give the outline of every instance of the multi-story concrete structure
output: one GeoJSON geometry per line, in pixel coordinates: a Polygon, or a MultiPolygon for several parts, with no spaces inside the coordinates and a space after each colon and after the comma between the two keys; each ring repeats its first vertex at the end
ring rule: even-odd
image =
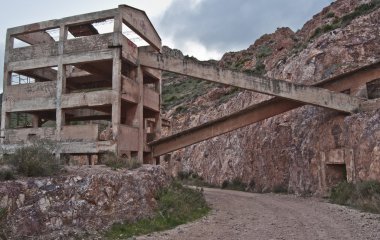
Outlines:
{"type": "Polygon", "coordinates": [[[89,160],[103,152],[110,151],[129,157],[136,157],[141,162],[151,163],[149,146],[145,143],[159,137],[161,124],[160,109],[161,71],[139,66],[139,47],[128,36],[133,34],[157,52],[161,50],[161,40],[144,11],[120,4],[119,8],[59,19],[41,22],[8,29],[6,39],[4,78],[4,92],[1,117],[1,137],[2,147],[5,152],[14,150],[18,145],[41,139],[49,139],[59,142],[58,154],[81,155],[90,156],[89,160]],[[11,118],[17,114],[25,116],[30,120],[29,124],[11,124],[11,118]],[[29,81],[11,82],[16,75],[29,81]]]}

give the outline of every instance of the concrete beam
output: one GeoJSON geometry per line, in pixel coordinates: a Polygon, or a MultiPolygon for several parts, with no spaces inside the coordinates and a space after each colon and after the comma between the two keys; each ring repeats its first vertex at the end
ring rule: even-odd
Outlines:
{"type": "Polygon", "coordinates": [[[89,142],[93,142],[98,140],[99,130],[99,125],[97,124],[88,124],[86,125],[78,125],[62,126],[61,135],[61,140],[66,141],[78,141],[89,142]]]}
{"type": "Polygon", "coordinates": [[[27,43],[32,45],[41,44],[51,43],[55,41],[54,40],[47,32],[41,31],[39,32],[35,32],[19,35],[16,38],[27,43]]]}
{"type": "Polygon", "coordinates": [[[103,91],[86,92],[80,93],[62,94],[62,102],[61,104],[64,109],[72,108],[87,107],[102,106],[107,105],[111,105],[114,97],[113,96],[113,91],[111,90],[101,90],[103,91]]]}
{"type": "MultiPolygon", "coordinates": [[[[49,67],[53,67],[58,65],[58,56],[52,56],[50,57],[46,57],[20,61],[14,62],[10,62],[8,66],[8,70],[14,72],[27,70],[41,68],[49,67]]],[[[84,63],[93,61],[97,61],[108,60],[112,59],[112,53],[111,49],[106,51],[98,51],[86,53],[82,53],[66,55],[63,55],[62,59],[62,63],[66,65],[69,64],[84,63]]]]}
{"type": "Polygon", "coordinates": [[[161,51],[161,39],[151,22],[144,11],[125,5],[120,5],[119,8],[122,14],[123,22],[125,24],[132,30],[147,42],[154,48],[158,51],[161,51]]]}
{"type": "Polygon", "coordinates": [[[111,151],[111,152],[115,152],[116,146],[115,142],[113,141],[108,141],[88,142],[77,142],[70,141],[66,142],[62,142],[58,143],[60,153],[80,154],[89,153],[95,153],[111,151]]]}
{"type": "Polygon", "coordinates": [[[253,91],[287,99],[303,103],[327,108],[343,112],[350,113],[357,111],[361,100],[342,93],[337,93],[324,89],[297,84],[285,81],[249,75],[244,73],[232,71],[225,69],[217,68],[216,66],[204,64],[188,59],[183,59],[159,54],[146,50],[149,48],[139,48],[139,54],[140,64],[147,67],[166,71],[188,76],[200,79],[237,87],[253,91]]]}
{"type": "Polygon", "coordinates": [[[122,98],[128,102],[137,103],[139,102],[139,83],[134,80],[133,80],[122,75],[122,91],[121,89],[122,98]]]}
{"type": "Polygon", "coordinates": [[[45,98],[36,97],[32,99],[22,100],[13,101],[11,98],[5,99],[7,100],[3,102],[4,112],[31,112],[35,111],[52,110],[56,109],[56,99],[55,97],[51,97],[45,98]]]}
{"type": "MultiPolygon", "coordinates": [[[[293,101],[285,100],[277,97],[249,107],[237,112],[181,132],[149,143],[152,148],[153,157],[157,157],[179,149],[220,135],[252,124],[277,115],[296,108],[303,106],[304,104],[293,101]]],[[[358,84],[363,85],[376,79],[380,78],[380,62],[372,65],[368,66],[328,79],[322,81],[313,85],[320,87],[339,92],[355,87],[358,84]]],[[[366,101],[361,104],[360,108],[364,111],[376,110],[376,109],[380,108],[380,101],[366,101]]]]}
{"type": "Polygon", "coordinates": [[[51,68],[43,68],[39,69],[30,69],[32,70],[20,71],[16,73],[34,78],[38,80],[45,81],[56,81],[57,79],[57,70],[55,70],[51,68]]]}
{"type": "Polygon", "coordinates": [[[159,93],[151,89],[146,86],[144,86],[143,93],[143,101],[144,107],[148,108],[154,111],[159,112],[160,110],[160,97],[159,93]]]}
{"type": "Polygon", "coordinates": [[[292,101],[283,100],[279,98],[275,98],[252,106],[232,114],[206,123],[170,136],[148,143],[152,148],[153,156],[157,157],[182,148],[220,135],[240,128],[263,120],[290,110],[301,106],[303,104],[292,101]]]}
{"type": "Polygon", "coordinates": [[[62,25],[75,25],[94,22],[113,18],[117,13],[119,9],[111,9],[102,11],[79,15],[77,15],[60,19],[57,19],[30,24],[17,27],[11,28],[9,30],[10,35],[15,35],[29,33],[57,28],[58,28],[62,25]]]}

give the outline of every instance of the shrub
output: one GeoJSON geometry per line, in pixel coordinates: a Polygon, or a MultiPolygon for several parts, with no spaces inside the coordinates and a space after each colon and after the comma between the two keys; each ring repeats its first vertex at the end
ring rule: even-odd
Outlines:
{"type": "Polygon", "coordinates": [[[10,154],[5,157],[8,164],[13,165],[17,172],[22,175],[29,177],[35,177],[50,176],[56,174],[60,171],[60,165],[54,154],[53,154],[55,146],[52,143],[44,141],[46,142],[37,142],[30,146],[25,146],[20,148],[16,150],[14,154],[10,154]]]}
{"type": "Polygon", "coordinates": [[[351,183],[343,182],[332,188],[330,196],[330,201],[337,204],[351,206],[360,210],[372,212],[376,213],[380,213],[380,183],[376,181],[362,181],[364,182],[359,182],[355,184],[351,183]]]}
{"type": "Polygon", "coordinates": [[[142,219],[134,223],[130,223],[126,222],[121,224],[114,224],[106,234],[106,237],[110,239],[126,238],[138,235],[146,234],[157,231],[167,230],[188,222],[193,221],[206,215],[210,210],[201,191],[183,187],[182,185],[177,182],[173,182],[170,186],[164,189],[157,194],[156,199],[158,203],[158,207],[154,216],[150,219],[142,219]]]}
{"type": "Polygon", "coordinates": [[[274,193],[288,193],[288,191],[287,187],[281,184],[277,184],[279,185],[274,186],[272,190],[274,193]]]}
{"type": "Polygon", "coordinates": [[[12,171],[8,169],[0,169],[0,181],[5,181],[12,180],[16,179],[14,175],[13,171],[12,171]]]}
{"type": "Polygon", "coordinates": [[[226,189],[240,191],[246,191],[247,187],[247,184],[243,183],[239,178],[236,178],[231,181],[226,180],[224,181],[223,182],[221,186],[222,189],[226,189]]]}
{"type": "Polygon", "coordinates": [[[257,50],[257,52],[256,56],[259,60],[260,59],[270,56],[272,54],[272,50],[269,46],[265,45],[260,46],[257,50]]]}
{"type": "Polygon", "coordinates": [[[177,177],[178,177],[180,181],[181,180],[190,179],[188,178],[192,175],[192,171],[179,171],[177,177]]]}
{"type": "Polygon", "coordinates": [[[326,19],[330,18],[334,18],[335,17],[335,13],[333,12],[329,12],[323,17],[326,19]]]}
{"type": "Polygon", "coordinates": [[[216,188],[217,186],[211,184],[206,182],[203,178],[196,173],[192,171],[180,171],[178,174],[177,179],[179,182],[185,185],[187,185],[199,187],[205,187],[216,188]]]}
{"type": "Polygon", "coordinates": [[[189,109],[185,106],[183,105],[179,106],[175,109],[175,114],[179,114],[184,113],[189,109]]]}
{"type": "Polygon", "coordinates": [[[100,162],[113,169],[119,169],[123,168],[130,169],[130,170],[135,169],[141,167],[142,164],[135,158],[133,157],[130,159],[125,158],[121,157],[118,157],[115,153],[111,152],[108,152],[101,155],[100,162]]]}

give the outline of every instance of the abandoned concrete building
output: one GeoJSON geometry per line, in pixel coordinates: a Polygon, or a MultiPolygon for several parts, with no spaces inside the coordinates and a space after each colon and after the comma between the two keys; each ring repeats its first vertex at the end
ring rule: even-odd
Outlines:
{"type": "Polygon", "coordinates": [[[48,139],[60,142],[59,154],[83,155],[90,156],[90,161],[96,161],[98,153],[110,151],[130,157],[136,157],[142,162],[145,155],[145,162],[149,162],[149,148],[146,143],[160,136],[161,121],[160,108],[161,75],[160,71],[142,67],[138,63],[138,46],[131,40],[136,39],[138,44],[149,45],[156,51],[161,50],[161,40],[144,11],[120,4],[118,8],[109,10],[32,24],[8,29],[5,56],[4,97],[1,118],[1,133],[3,150],[11,150],[21,143],[27,143],[36,139],[48,139]],[[29,121],[9,121],[12,117],[18,119],[23,117],[29,121]]]}
{"type": "MultiPolygon", "coordinates": [[[[59,143],[58,155],[86,156],[89,163],[95,163],[100,154],[110,151],[129,158],[137,158],[140,163],[157,163],[160,157],[168,153],[283,113],[305,105],[312,105],[336,111],[342,114],[349,114],[361,111],[371,111],[380,108],[379,93],[380,62],[306,86],[286,81],[250,75],[195,61],[190,58],[161,54],[161,40],[144,11],[124,5],[114,9],[32,24],[8,29],[5,56],[4,91],[1,118],[2,152],[11,152],[23,143],[27,143],[39,139],[50,139],[59,143]],[[232,86],[269,95],[274,97],[223,117],[161,139],[161,128],[170,126],[170,122],[162,119],[160,113],[161,71],[166,71],[199,79],[232,86]],[[30,120],[28,123],[10,121],[13,116],[24,116],[30,120]],[[103,26],[108,24],[112,25],[106,32],[103,26]],[[18,46],[15,41],[22,41],[24,45],[18,46]]],[[[344,166],[349,181],[355,180],[355,159],[350,149],[343,148],[328,152],[321,157],[321,178],[322,186],[326,178],[324,170],[327,165],[334,165],[344,166]]]]}

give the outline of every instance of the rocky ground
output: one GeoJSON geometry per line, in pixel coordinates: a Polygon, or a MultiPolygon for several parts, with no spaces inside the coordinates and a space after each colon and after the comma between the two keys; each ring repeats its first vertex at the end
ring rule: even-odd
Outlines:
{"type": "Polygon", "coordinates": [[[131,221],[151,216],[154,212],[157,203],[154,197],[159,189],[167,185],[170,179],[160,166],[144,166],[134,170],[114,170],[101,166],[89,167],[69,168],[68,173],[60,176],[40,178],[27,178],[11,181],[1,182],[0,187],[0,239],[77,239],[83,237],[90,239],[101,236],[102,232],[116,222],[131,221]]]}
{"type": "Polygon", "coordinates": [[[138,240],[174,240],[185,239],[189,240],[204,239],[212,240],[249,239],[304,240],[340,239],[349,240],[375,240],[380,239],[380,215],[364,213],[345,207],[328,203],[324,200],[313,198],[302,198],[292,195],[258,194],[234,191],[215,189],[204,189],[206,199],[211,205],[213,209],[210,215],[198,221],[185,225],[180,226],[172,230],[139,237],[138,240]]]}

